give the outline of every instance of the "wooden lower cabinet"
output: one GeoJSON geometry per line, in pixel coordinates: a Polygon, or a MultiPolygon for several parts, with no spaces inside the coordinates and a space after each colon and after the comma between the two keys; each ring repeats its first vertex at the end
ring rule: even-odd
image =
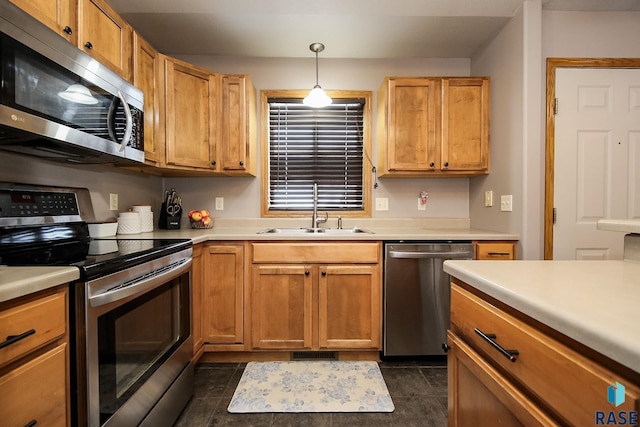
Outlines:
{"type": "Polygon", "coordinates": [[[46,426],[70,426],[70,406],[69,387],[70,383],[68,331],[68,294],[66,285],[36,293],[31,295],[0,303],[0,334],[3,344],[0,350],[0,425],[12,426],[41,425],[46,426]],[[9,337],[23,337],[12,342],[9,337]]]}
{"type": "Polygon", "coordinates": [[[312,265],[260,265],[253,267],[251,287],[251,325],[252,345],[253,349],[311,349],[313,345],[312,339],[313,315],[312,309],[313,293],[312,265]]]}
{"type": "Polygon", "coordinates": [[[237,350],[243,350],[244,334],[244,288],[244,244],[240,242],[213,242],[204,245],[202,258],[203,266],[203,301],[202,308],[203,330],[203,339],[209,350],[233,348],[235,345],[237,350]]]}
{"type": "Polygon", "coordinates": [[[474,241],[474,251],[476,260],[516,260],[516,241],[474,241]]]}
{"type": "Polygon", "coordinates": [[[204,283],[203,277],[204,277],[203,257],[202,256],[204,244],[198,244],[193,246],[192,261],[191,290],[191,310],[192,328],[191,332],[193,341],[193,361],[197,361],[202,356],[204,340],[203,329],[203,303],[204,295],[203,291],[204,283]]]}
{"type": "Polygon", "coordinates": [[[251,350],[381,350],[382,301],[381,292],[381,244],[291,243],[256,243],[253,247],[253,260],[250,288],[251,350]],[[325,263],[344,251],[349,253],[350,264],[325,263]],[[276,264],[271,261],[273,254],[280,254],[282,262],[276,264]]]}
{"type": "Polygon", "coordinates": [[[330,265],[319,267],[318,325],[319,343],[319,348],[350,348],[379,349],[381,345],[381,337],[379,331],[381,323],[381,298],[379,269],[375,266],[345,266],[330,265]]]}
{"type": "Polygon", "coordinates": [[[457,336],[449,332],[448,337],[449,348],[448,355],[448,383],[450,400],[448,418],[450,426],[472,426],[476,427],[511,426],[550,426],[556,424],[502,375],[467,345],[457,336]]]}
{"type": "Polygon", "coordinates": [[[451,291],[451,328],[448,334],[449,426],[509,425],[542,426],[565,425],[579,426],[594,425],[598,410],[604,413],[624,411],[629,414],[640,410],[640,386],[637,373],[633,373],[613,361],[546,327],[505,305],[486,296],[458,279],[453,279],[451,291]],[[625,400],[617,407],[608,402],[608,389],[618,383],[625,386],[625,400]],[[499,351],[497,344],[506,350],[499,351]]]}

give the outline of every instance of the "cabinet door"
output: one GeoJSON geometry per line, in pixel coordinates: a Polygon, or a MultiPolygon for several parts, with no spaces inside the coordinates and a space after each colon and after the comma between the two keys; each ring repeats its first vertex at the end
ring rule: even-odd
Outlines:
{"type": "Polygon", "coordinates": [[[78,15],[79,30],[78,35],[78,46],[87,53],[129,81],[132,81],[132,30],[129,24],[117,14],[113,8],[104,0],[79,0],[78,15]]]}
{"type": "Polygon", "coordinates": [[[163,107],[163,91],[164,87],[163,78],[162,56],[145,40],[138,33],[134,33],[134,63],[133,84],[144,92],[144,141],[145,163],[152,166],[160,166],[164,161],[164,120],[161,120],[162,116],[161,107],[163,107]]]}
{"type": "Polygon", "coordinates": [[[381,333],[382,329],[381,318],[382,309],[381,296],[381,284],[378,266],[320,266],[319,271],[319,313],[318,318],[319,344],[320,348],[356,348],[381,349],[381,333]]]}
{"type": "Polygon", "coordinates": [[[390,79],[388,83],[388,110],[386,119],[388,120],[387,137],[387,159],[389,171],[423,171],[439,169],[439,146],[437,140],[436,126],[437,110],[437,81],[433,79],[390,79]]]}
{"type": "Polygon", "coordinates": [[[203,307],[204,329],[204,339],[206,343],[219,344],[238,344],[243,343],[244,334],[243,325],[243,309],[244,305],[243,290],[243,245],[206,245],[204,251],[204,270],[205,274],[203,307]]]}
{"type": "Polygon", "coordinates": [[[222,113],[220,117],[221,136],[220,147],[221,166],[224,173],[236,175],[255,175],[255,161],[252,146],[255,142],[255,127],[253,121],[255,120],[256,96],[254,86],[246,75],[227,75],[222,77],[221,87],[222,113]]]}
{"type": "Polygon", "coordinates": [[[448,333],[448,340],[449,348],[448,355],[448,415],[449,425],[453,427],[533,426],[556,426],[555,422],[525,396],[519,390],[454,334],[448,333]]]}
{"type": "Polygon", "coordinates": [[[262,265],[253,267],[251,287],[251,324],[252,346],[256,349],[312,349],[312,268],[308,265],[278,266],[262,265]]]}
{"type": "Polygon", "coordinates": [[[442,80],[442,169],[450,171],[484,171],[488,174],[489,164],[489,80],[485,78],[450,78],[442,80]]]}
{"type": "Polygon", "coordinates": [[[216,97],[218,90],[218,77],[204,70],[193,66],[187,63],[170,58],[165,58],[166,86],[165,94],[166,108],[166,164],[189,169],[214,171],[216,167],[216,143],[215,120],[217,108],[216,97]]]}
{"type": "Polygon", "coordinates": [[[203,304],[204,294],[203,290],[204,284],[203,263],[202,250],[203,244],[193,246],[192,263],[191,288],[191,308],[192,328],[191,332],[193,340],[193,355],[197,358],[198,354],[204,343],[203,326],[203,304]]]}
{"type": "Polygon", "coordinates": [[[77,40],[77,12],[77,4],[75,0],[9,0],[14,4],[75,45],[77,40]]]}
{"type": "Polygon", "coordinates": [[[29,426],[36,425],[62,427],[69,425],[68,406],[66,393],[68,377],[67,358],[67,344],[64,343],[0,376],[0,415],[3,426],[29,426]]]}

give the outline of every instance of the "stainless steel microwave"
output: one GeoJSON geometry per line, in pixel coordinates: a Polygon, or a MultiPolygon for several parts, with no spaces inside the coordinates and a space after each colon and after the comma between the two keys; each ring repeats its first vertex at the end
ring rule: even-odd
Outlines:
{"type": "Polygon", "coordinates": [[[9,2],[0,0],[0,150],[70,163],[144,163],[143,118],[143,93],[118,75],[9,2]]]}

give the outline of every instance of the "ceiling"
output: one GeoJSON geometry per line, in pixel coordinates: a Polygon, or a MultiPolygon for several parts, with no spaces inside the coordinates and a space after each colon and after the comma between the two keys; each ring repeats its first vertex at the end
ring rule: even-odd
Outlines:
{"type": "MultiPolygon", "coordinates": [[[[308,46],[314,42],[324,43],[326,47],[320,58],[469,58],[498,32],[527,0],[185,0],[109,0],[110,4],[145,38],[161,52],[176,55],[208,55],[254,57],[314,57],[308,46]]],[[[543,9],[583,11],[640,11],[640,0],[542,0],[543,9]]]]}

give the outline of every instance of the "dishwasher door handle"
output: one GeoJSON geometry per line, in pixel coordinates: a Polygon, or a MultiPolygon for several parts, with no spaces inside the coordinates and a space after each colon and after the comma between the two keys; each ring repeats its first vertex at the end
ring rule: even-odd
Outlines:
{"type": "Polygon", "coordinates": [[[420,251],[389,251],[389,256],[392,258],[417,259],[424,258],[472,258],[472,253],[463,251],[456,251],[440,252],[436,251],[432,252],[420,251]]]}

